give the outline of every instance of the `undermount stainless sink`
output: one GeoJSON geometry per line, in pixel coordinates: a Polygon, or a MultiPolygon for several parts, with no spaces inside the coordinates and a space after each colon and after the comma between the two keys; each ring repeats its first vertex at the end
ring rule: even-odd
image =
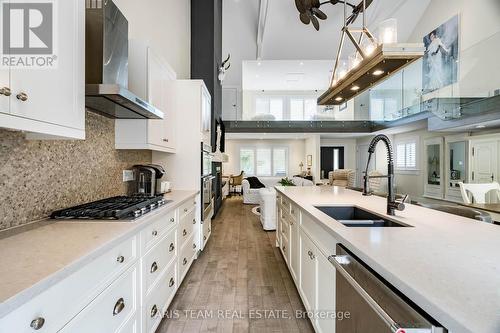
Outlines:
{"type": "Polygon", "coordinates": [[[349,227],[410,227],[412,226],[391,220],[354,206],[316,206],[314,207],[343,224],[349,227]]]}

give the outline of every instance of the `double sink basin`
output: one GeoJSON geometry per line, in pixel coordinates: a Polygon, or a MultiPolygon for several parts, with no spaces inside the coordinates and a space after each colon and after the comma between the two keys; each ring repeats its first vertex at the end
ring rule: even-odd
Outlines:
{"type": "Polygon", "coordinates": [[[389,220],[384,217],[354,206],[316,206],[314,207],[348,227],[412,227],[400,222],[389,220]]]}

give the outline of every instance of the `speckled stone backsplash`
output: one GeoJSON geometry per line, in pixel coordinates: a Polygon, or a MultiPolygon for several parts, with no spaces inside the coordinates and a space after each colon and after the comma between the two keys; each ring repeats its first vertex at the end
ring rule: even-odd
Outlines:
{"type": "Polygon", "coordinates": [[[86,118],[86,140],[61,140],[39,141],[25,140],[22,133],[0,129],[0,230],[20,225],[46,217],[55,210],[116,195],[126,194],[126,183],[122,183],[122,170],[130,168],[133,164],[151,163],[151,151],[134,151],[114,150],[114,120],[87,111],[86,118]]]}

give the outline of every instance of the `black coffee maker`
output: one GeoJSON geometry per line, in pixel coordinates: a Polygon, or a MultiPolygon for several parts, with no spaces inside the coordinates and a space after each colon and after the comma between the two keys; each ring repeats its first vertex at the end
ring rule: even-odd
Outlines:
{"type": "Polygon", "coordinates": [[[165,173],[164,167],[154,164],[148,164],[146,165],[133,165],[134,176],[134,180],[131,185],[130,194],[132,195],[136,195],[153,196],[161,194],[156,192],[157,186],[157,182],[162,178],[165,173]]]}

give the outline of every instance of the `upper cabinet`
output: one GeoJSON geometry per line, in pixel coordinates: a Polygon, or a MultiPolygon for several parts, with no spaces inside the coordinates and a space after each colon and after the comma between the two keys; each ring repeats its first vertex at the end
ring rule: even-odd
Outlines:
{"type": "Polygon", "coordinates": [[[129,89],[139,97],[146,100],[164,113],[164,118],[156,120],[150,119],[146,120],[142,119],[117,119],[115,123],[115,145],[116,149],[145,149],[164,152],[174,153],[176,149],[175,114],[172,109],[172,101],[173,97],[170,92],[172,89],[170,87],[176,79],[176,74],[171,68],[167,62],[158,55],[149,47],[141,41],[129,40],[129,89]]]}
{"type": "Polygon", "coordinates": [[[24,15],[41,20],[40,28],[36,31],[29,31],[29,38],[23,37],[24,32],[23,27],[11,23],[9,32],[4,31],[4,43],[1,50],[8,52],[2,54],[2,64],[9,60],[9,66],[0,68],[0,127],[24,131],[31,133],[26,137],[39,139],[48,138],[85,139],[84,72],[85,1],[69,0],[37,4],[32,8],[26,8],[27,4],[10,4],[10,9],[2,8],[3,11],[10,10],[2,17],[8,17],[14,22],[20,22],[18,17],[24,10],[24,15]],[[11,31],[17,29],[21,31],[11,31]]]}

